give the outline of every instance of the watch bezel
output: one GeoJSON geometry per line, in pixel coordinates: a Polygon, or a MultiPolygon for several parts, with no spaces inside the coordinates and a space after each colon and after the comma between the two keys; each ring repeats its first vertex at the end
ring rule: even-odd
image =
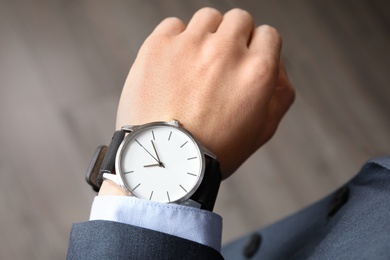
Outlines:
{"type": "MultiPolygon", "coordinates": [[[[120,166],[122,158],[123,153],[128,143],[136,136],[140,133],[154,127],[159,127],[163,126],[173,128],[187,135],[193,142],[197,147],[199,151],[201,160],[201,168],[200,175],[197,182],[192,189],[187,192],[184,196],[174,201],[169,202],[165,202],[161,201],[161,203],[174,203],[179,204],[188,200],[196,191],[199,187],[203,180],[205,173],[206,165],[205,152],[209,153],[195,138],[191,133],[184,128],[179,125],[178,121],[174,121],[168,122],[156,122],[148,123],[143,125],[131,126],[125,126],[121,128],[129,133],[125,137],[118,149],[115,160],[115,164],[116,174],[118,175],[121,182],[121,186],[125,187],[130,193],[131,190],[124,177],[120,166]]],[[[136,195],[132,193],[132,195],[138,198],[147,200],[145,198],[141,198],[136,195]]]]}

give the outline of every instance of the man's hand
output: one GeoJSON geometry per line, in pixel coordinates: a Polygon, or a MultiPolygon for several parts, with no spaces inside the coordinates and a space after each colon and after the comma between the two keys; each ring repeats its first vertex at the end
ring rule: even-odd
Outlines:
{"type": "Polygon", "coordinates": [[[129,124],[134,125],[157,121],[168,121],[176,119],[200,141],[203,145],[216,154],[221,164],[221,168],[224,179],[231,175],[249,156],[270,139],[275,132],[281,119],[294,100],[294,91],[280,60],[281,38],[274,28],[264,25],[255,28],[252,17],[245,11],[237,9],[232,10],[223,15],[216,10],[209,8],[205,8],[196,12],[187,26],[177,18],[168,18],[161,22],[143,44],[127,78],[119,104],[116,128],[129,124]]]}

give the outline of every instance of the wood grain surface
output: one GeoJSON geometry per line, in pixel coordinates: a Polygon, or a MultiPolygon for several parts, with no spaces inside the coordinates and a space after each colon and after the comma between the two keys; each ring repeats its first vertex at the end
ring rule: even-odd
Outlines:
{"type": "Polygon", "coordinates": [[[94,150],[98,145],[108,143],[113,132],[117,102],[128,71],[143,41],[159,21],[168,16],[176,16],[187,22],[195,11],[204,6],[213,6],[224,12],[234,7],[241,7],[251,12],[257,24],[266,23],[276,27],[281,33],[284,41],[283,55],[291,79],[297,88],[297,100],[273,139],[255,154],[229,179],[223,182],[215,210],[224,217],[223,242],[227,242],[256,228],[273,222],[298,210],[334,190],[355,175],[366,159],[389,153],[390,141],[390,86],[390,35],[390,1],[353,1],[304,0],[294,1],[273,0],[181,1],[122,0],[118,1],[90,0],[70,1],[28,0],[0,0],[0,238],[0,259],[65,259],[71,223],[87,220],[94,194],[84,181],[84,173],[94,150]]]}

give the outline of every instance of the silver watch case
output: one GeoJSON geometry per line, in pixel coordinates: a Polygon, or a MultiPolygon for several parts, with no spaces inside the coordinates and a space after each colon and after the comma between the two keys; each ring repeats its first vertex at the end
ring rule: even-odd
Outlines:
{"type": "Polygon", "coordinates": [[[206,165],[206,161],[205,156],[217,159],[215,154],[210,151],[198,142],[190,132],[183,128],[178,120],[173,120],[169,122],[155,122],[149,123],[142,125],[128,125],[122,126],[121,130],[129,134],[127,134],[118,149],[116,156],[115,162],[116,176],[105,176],[114,181],[112,177],[116,177],[116,183],[123,188],[131,193],[131,191],[123,180],[123,174],[120,170],[120,163],[122,159],[122,155],[124,148],[127,144],[132,138],[132,136],[142,131],[147,128],[157,126],[164,126],[175,127],[189,136],[199,148],[201,155],[202,167],[201,174],[196,185],[184,196],[178,200],[169,202],[171,203],[180,204],[184,204],[190,206],[199,207],[198,203],[190,200],[189,198],[194,194],[199,187],[202,182],[205,173],[206,165]]]}

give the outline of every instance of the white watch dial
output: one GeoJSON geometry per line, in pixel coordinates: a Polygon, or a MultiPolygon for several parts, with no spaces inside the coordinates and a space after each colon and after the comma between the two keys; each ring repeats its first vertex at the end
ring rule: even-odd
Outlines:
{"type": "Polygon", "coordinates": [[[203,177],[204,167],[204,157],[197,144],[190,135],[176,127],[165,124],[155,124],[133,132],[125,140],[121,147],[117,157],[116,168],[125,186],[136,196],[140,198],[149,200],[169,203],[182,201],[191,196],[198,187],[203,177]]]}

